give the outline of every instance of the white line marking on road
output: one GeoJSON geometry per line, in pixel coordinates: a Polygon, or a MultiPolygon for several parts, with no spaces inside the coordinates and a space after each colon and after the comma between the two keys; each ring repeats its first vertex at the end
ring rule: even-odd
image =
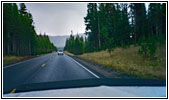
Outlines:
{"type": "MultiPolygon", "coordinates": [[[[44,56],[39,56],[37,57],[36,57],[23,61],[13,64],[5,66],[6,67],[2,67],[5,68],[3,69],[14,66],[15,65],[23,63],[37,58],[42,57],[44,56]]],[[[46,56],[46,55],[45,54],[45,56],[46,56]]]]}
{"type": "Polygon", "coordinates": [[[47,64],[42,64],[41,67],[43,67],[47,64]]]}
{"type": "MultiPolygon", "coordinates": [[[[13,66],[19,64],[32,60],[40,57],[44,57],[43,56],[40,56],[36,57],[23,61],[13,64],[5,66],[4,68],[3,66],[3,69],[13,66]]],[[[45,54],[44,56],[46,56],[45,54]]]]}
{"type": "Polygon", "coordinates": [[[65,56],[67,56],[72,59],[72,60],[83,68],[87,71],[93,75],[97,78],[101,78],[95,74],[85,67],[75,60],[67,55],[65,56]]]}
{"type": "MultiPolygon", "coordinates": [[[[32,58],[32,59],[27,60],[13,64],[3,67],[3,68],[7,68],[15,65],[23,63],[31,60],[35,58],[32,58]]],[[[36,58],[38,57],[34,57],[36,58]]]]}

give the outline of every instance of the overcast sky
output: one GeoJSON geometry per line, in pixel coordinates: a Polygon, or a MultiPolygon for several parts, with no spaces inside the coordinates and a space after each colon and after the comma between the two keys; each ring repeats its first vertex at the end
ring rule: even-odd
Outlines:
{"type": "MultiPolygon", "coordinates": [[[[39,33],[44,34],[44,31],[47,35],[52,36],[58,36],[69,35],[71,34],[71,30],[73,30],[73,34],[82,33],[86,32],[85,31],[85,27],[84,18],[86,16],[87,12],[87,3],[25,3],[29,12],[32,14],[34,22],[35,22],[35,29],[38,35],[39,33]]],[[[146,8],[148,8],[148,3],[146,3],[146,8]]]]}
{"type": "Polygon", "coordinates": [[[80,33],[84,33],[85,32],[85,28],[84,17],[86,16],[87,12],[87,3],[25,3],[28,10],[29,10],[33,17],[33,19],[35,23],[35,29],[38,35],[39,33],[44,34],[44,31],[47,35],[51,36],[55,36],[70,35],[71,33],[71,31],[72,29],[74,34],[80,33]]]}

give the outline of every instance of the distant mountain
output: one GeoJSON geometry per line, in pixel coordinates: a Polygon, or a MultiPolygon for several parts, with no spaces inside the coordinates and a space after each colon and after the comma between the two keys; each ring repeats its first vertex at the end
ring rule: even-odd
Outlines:
{"type": "Polygon", "coordinates": [[[61,48],[65,46],[66,39],[70,37],[67,35],[63,36],[49,36],[50,41],[58,48],[61,48]]]}
{"type": "MultiPolygon", "coordinates": [[[[50,41],[58,48],[63,48],[65,46],[66,40],[68,37],[69,39],[69,35],[66,35],[62,36],[49,36],[50,41]]],[[[79,36],[84,38],[85,40],[86,35],[82,33],[77,35],[79,35],[79,36]]]]}

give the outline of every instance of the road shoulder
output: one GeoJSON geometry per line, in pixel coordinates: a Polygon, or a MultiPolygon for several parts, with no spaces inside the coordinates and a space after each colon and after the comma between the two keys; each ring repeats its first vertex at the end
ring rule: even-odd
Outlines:
{"type": "Polygon", "coordinates": [[[78,62],[89,69],[90,70],[98,75],[102,78],[137,78],[139,77],[132,76],[125,73],[121,73],[118,71],[111,68],[107,67],[104,66],[93,62],[79,57],[77,56],[67,55],[71,57],[78,62]]]}

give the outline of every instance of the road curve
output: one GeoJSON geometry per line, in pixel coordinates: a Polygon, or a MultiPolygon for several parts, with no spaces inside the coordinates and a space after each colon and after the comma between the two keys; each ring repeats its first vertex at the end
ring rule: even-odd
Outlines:
{"type": "Polygon", "coordinates": [[[70,57],[66,55],[57,55],[57,53],[52,53],[44,56],[38,57],[25,61],[15,64],[7,66],[3,68],[3,92],[9,91],[15,88],[20,85],[32,83],[36,83],[47,82],[56,81],[73,80],[84,79],[95,78],[99,78],[98,76],[80,64],[70,57]]]}

